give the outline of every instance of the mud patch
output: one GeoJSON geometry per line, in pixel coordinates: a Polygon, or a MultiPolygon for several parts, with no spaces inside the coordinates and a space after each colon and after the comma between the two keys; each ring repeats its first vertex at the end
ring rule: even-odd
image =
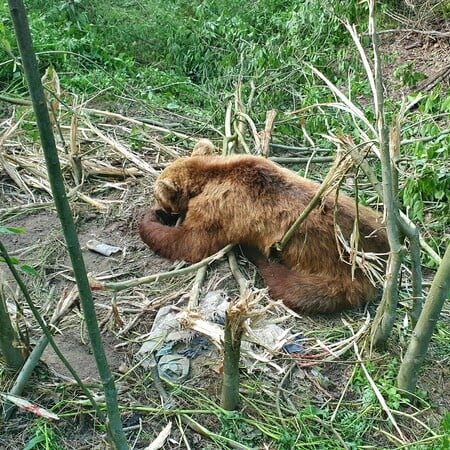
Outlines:
{"type": "MultiPolygon", "coordinates": [[[[99,379],[96,363],[91,350],[87,335],[82,337],[83,332],[82,327],[74,327],[71,329],[65,329],[61,334],[54,337],[56,343],[59,349],[82,380],[87,382],[99,379]]],[[[103,334],[102,339],[103,345],[108,362],[113,372],[119,372],[120,366],[126,362],[126,352],[115,347],[121,342],[108,334],[103,334]]],[[[53,374],[64,379],[72,379],[72,375],[64,364],[60,360],[52,348],[47,347],[43,355],[42,360],[49,368],[53,374]]]]}

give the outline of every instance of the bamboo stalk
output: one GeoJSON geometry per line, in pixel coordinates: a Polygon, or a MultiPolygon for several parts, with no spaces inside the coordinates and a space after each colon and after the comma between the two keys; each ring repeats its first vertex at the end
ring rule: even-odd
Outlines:
{"type": "Polygon", "coordinates": [[[263,156],[268,157],[269,155],[269,150],[274,126],[274,122],[276,117],[277,111],[275,110],[270,110],[266,112],[266,117],[265,126],[264,130],[260,132],[260,144],[261,146],[260,151],[263,156]]]}
{"type": "MultiPolygon", "coordinates": [[[[20,348],[20,340],[18,335],[12,324],[10,315],[9,314],[6,301],[5,284],[1,270],[0,272],[0,351],[4,358],[7,368],[11,369],[12,373],[18,371],[23,364],[25,359],[20,348]]],[[[0,250],[0,255],[2,254],[0,250]]]]}
{"type": "Polygon", "coordinates": [[[225,410],[232,411],[237,409],[239,405],[239,398],[240,376],[239,369],[241,341],[244,330],[242,317],[234,306],[235,302],[231,302],[226,312],[224,332],[224,348],[222,388],[221,401],[221,405],[225,410]]]}
{"type": "Polygon", "coordinates": [[[134,164],[145,173],[155,176],[159,173],[149,165],[135,155],[124,146],[120,143],[110,138],[95,127],[88,121],[86,121],[88,128],[102,140],[134,164]]]}
{"type": "Polygon", "coordinates": [[[415,392],[420,369],[426,356],[429,344],[441,311],[450,289],[450,245],[449,245],[434,278],[423,309],[412,334],[411,339],[399,370],[397,378],[397,383],[399,388],[411,394],[415,392]]]}
{"type": "Polygon", "coordinates": [[[62,226],[79,291],[80,300],[82,305],[93,351],[104,390],[108,413],[108,419],[107,428],[111,443],[118,450],[128,449],[125,435],[123,431],[117,400],[117,393],[113,376],[109,367],[101,339],[92,296],[74,222],[66,194],[54,137],[51,126],[47,104],[39,72],[27,18],[26,10],[22,0],[8,0],[16,37],[23,65],[24,74],[27,80],[46,162],[47,170],[55,204],[62,226]]]}
{"type": "Polygon", "coordinates": [[[385,345],[394,325],[398,300],[398,279],[405,248],[401,245],[397,218],[398,214],[398,207],[395,195],[396,189],[394,182],[394,177],[389,144],[389,130],[385,123],[384,110],[383,81],[378,39],[375,21],[375,0],[369,0],[369,25],[374,55],[374,67],[375,89],[374,107],[376,114],[377,129],[380,148],[380,154],[382,175],[383,198],[385,207],[387,232],[390,248],[390,253],[388,261],[384,290],[382,299],[375,316],[371,333],[371,346],[380,347],[385,345]]]}
{"type": "Polygon", "coordinates": [[[145,129],[146,128],[155,131],[167,134],[171,134],[182,139],[190,140],[195,142],[197,139],[182,133],[177,132],[171,129],[149,124],[148,121],[142,121],[124,116],[118,113],[114,113],[106,111],[96,109],[92,108],[81,108],[81,112],[88,114],[99,115],[101,116],[113,118],[135,124],[145,129]]]}
{"type": "Polygon", "coordinates": [[[220,251],[201,261],[184,268],[180,269],[151,275],[143,277],[126,280],[122,282],[103,282],[97,279],[91,279],[90,282],[92,289],[97,290],[108,290],[116,292],[138,286],[144,284],[146,284],[176,276],[187,274],[197,270],[224,256],[232,247],[232,245],[228,245],[220,250],[220,251]]]}
{"type": "Polygon", "coordinates": [[[92,396],[88,390],[84,385],[78,375],[68,361],[61,352],[57,346],[48,328],[34,304],[27,288],[15,267],[4,246],[0,240],[0,253],[3,257],[20,290],[21,291],[28,306],[44,334],[46,339],[51,345],[56,354],[69,371],[83,392],[89,400],[100,417],[102,417],[100,409],[92,396]]]}
{"type": "Polygon", "coordinates": [[[282,238],[281,241],[275,244],[275,248],[278,252],[282,252],[297,229],[307,218],[314,208],[318,205],[322,198],[336,183],[342,175],[341,163],[345,167],[349,163],[349,159],[343,156],[341,152],[337,152],[334,162],[327,175],[317,191],[309,203],[282,238]]]}

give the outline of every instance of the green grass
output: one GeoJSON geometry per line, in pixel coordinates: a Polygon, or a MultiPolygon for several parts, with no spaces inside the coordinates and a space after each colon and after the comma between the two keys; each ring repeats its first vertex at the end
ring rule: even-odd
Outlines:
{"type": "Polygon", "coordinates": [[[58,433],[52,425],[48,422],[43,420],[37,420],[33,428],[32,432],[33,436],[26,444],[23,448],[23,450],[63,450],[63,447],[59,444],[59,440],[58,433]]]}

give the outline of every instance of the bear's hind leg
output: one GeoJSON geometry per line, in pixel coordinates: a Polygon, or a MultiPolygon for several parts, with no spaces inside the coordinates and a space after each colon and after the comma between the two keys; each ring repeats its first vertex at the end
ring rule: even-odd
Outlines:
{"type": "Polygon", "coordinates": [[[283,301],[286,306],[300,313],[313,314],[338,312],[355,307],[372,299],[376,296],[376,289],[366,280],[355,279],[351,281],[350,274],[346,277],[331,277],[326,274],[313,274],[306,272],[298,272],[290,269],[282,264],[270,261],[255,248],[243,248],[244,253],[257,267],[267,286],[272,298],[283,301]]]}

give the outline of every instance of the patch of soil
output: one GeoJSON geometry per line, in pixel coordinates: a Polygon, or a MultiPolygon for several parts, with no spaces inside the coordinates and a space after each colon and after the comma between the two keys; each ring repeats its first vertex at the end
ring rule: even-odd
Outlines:
{"type": "MultiPolygon", "coordinates": [[[[95,361],[89,344],[87,334],[82,341],[81,335],[82,330],[76,326],[72,328],[65,328],[60,335],[55,336],[55,342],[59,349],[79,376],[81,380],[86,381],[98,380],[98,373],[95,361]]],[[[115,348],[121,341],[108,334],[103,334],[102,342],[109,365],[113,372],[118,372],[127,357],[126,351],[115,348]]],[[[56,376],[71,378],[72,376],[68,369],[60,360],[52,348],[47,347],[43,355],[42,360],[56,376]]]]}
{"type": "Polygon", "coordinates": [[[382,62],[384,82],[387,97],[395,100],[399,100],[413,93],[430,91],[439,83],[444,91],[450,87],[450,24],[444,22],[428,32],[415,31],[409,28],[403,31],[400,24],[400,31],[386,33],[380,35],[380,51],[384,57],[382,62]]]}
{"type": "MultiPolygon", "coordinates": [[[[94,277],[123,276],[134,277],[168,270],[172,264],[153,255],[139,239],[135,230],[133,217],[128,223],[118,217],[107,218],[91,213],[84,217],[78,227],[78,236],[86,269],[89,274],[94,277]],[[120,247],[120,252],[107,256],[89,250],[87,244],[91,239],[113,246],[120,247]]],[[[23,228],[25,232],[18,234],[2,234],[2,241],[11,256],[19,258],[21,264],[27,264],[39,271],[44,284],[50,283],[59,293],[71,285],[72,274],[59,219],[54,211],[44,211],[8,220],[7,227],[23,228]]],[[[60,327],[61,334],[56,335],[55,340],[81,377],[86,378],[97,378],[97,368],[87,341],[86,331],[78,323],[65,327],[60,327]]],[[[118,369],[123,358],[115,347],[121,342],[108,333],[104,337],[105,352],[113,369],[118,369]]],[[[52,370],[65,376],[71,375],[49,347],[44,354],[44,360],[52,370]]],[[[94,299],[103,306],[98,311],[100,323],[105,317],[106,310],[110,308],[110,299],[105,300],[105,294],[94,294],[94,299]]],[[[9,282],[13,279],[7,272],[9,282]]]]}

